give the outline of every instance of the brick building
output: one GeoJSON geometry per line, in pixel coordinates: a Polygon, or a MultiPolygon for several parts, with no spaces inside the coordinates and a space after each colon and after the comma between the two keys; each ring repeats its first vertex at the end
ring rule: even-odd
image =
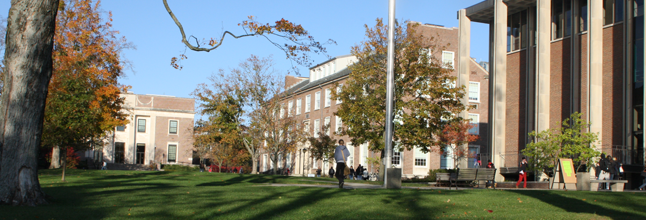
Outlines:
{"type": "Polygon", "coordinates": [[[470,21],[490,24],[489,40],[490,44],[491,83],[490,118],[491,123],[490,144],[493,148],[493,160],[500,167],[518,167],[519,152],[531,141],[527,134],[532,131],[542,131],[556,126],[573,112],[581,112],[591,124],[590,131],[600,134],[599,140],[595,145],[599,150],[616,157],[623,164],[630,187],[637,187],[630,182],[641,182],[639,174],[644,164],[644,88],[644,0],[486,0],[458,12],[462,32],[460,37],[466,39],[461,45],[468,45],[470,21]]]}
{"type": "Polygon", "coordinates": [[[160,95],[141,95],[128,93],[120,95],[125,98],[125,110],[129,112],[129,124],[115,128],[109,143],[103,150],[104,160],[111,164],[149,164],[153,163],[172,164],[192,164],[193,146],[194,107],[195,99],[160,95]]]}
{"type": "MultiPolygon", "coordinates": [[[[347,55],[333,58],[314,67],[310,68],[310,77],[300,77],[286,76],[285,81],[285,89],[290,96],[284,99],[284,106],[288,107],[288,112],[294,112],[294,116],[308,127],[311,135],[315,135],[323,125],[329,125],[333,132],[343,125],[341,118],[334,115],[339,106],[344,104],[337,100],[331,99],[331,90],[338,88],[333,85],[337,83],[342,86],[347,79],[350,73],[347,67],[357,60],[354,56],[347,55]]],[[[480,153],[485,154],[489,153],[487,137],[488,101],[488,73],[474,60],[470,58],[460,62],[456,57],[460,52],[458,48],[458,29],[426,24],[420,24],[418,31],[428,38],[433,37],[434,42],[428,42],[436,45],[440,48],[446,46],[443,50],[434,52],[433,56],[454,67],[452,74],[458,74],[460,68],[465,72],[460,77],[465,81],[457,83],[459,85],[468,84],[468,103],[475,108],[465,115],[478,125],[470,132],[480,135],[481,139],[469,144],[469,149],[473,157],[468,161],[469,166],[473,166],[473,158],[480,153]]],[[[429,169],[454,168],[453,159],[436,153],[425,154],[417,150],[393,153],[393,165],[402,168],[403,176],[407,177],[420,176],[426,176],[429,169]]],[[[309,143],[305,143],[299,147],[295,154],[287,156],[295,165],[289,168],[294,175],[305,175],[313,173],[320,167],[325,175],[334,161],[313,161],[308,152],[309,143]]],[[[346,136],[338,136],[330,132],[333,139],[344,139],[351,153],[348,157],[349,165],[356,167],[360,164],[369,169],[369,172],[374,172],[377,168],[366,166],[366,157],[376,157],[380,155],[369,151],[367,144],[357,145],[349,142],[350,138],[346,136]]],[[[260,172],[271,169],[272,165],[268,161],[268,155],[262,155],[260,159],[260,172]]]]}

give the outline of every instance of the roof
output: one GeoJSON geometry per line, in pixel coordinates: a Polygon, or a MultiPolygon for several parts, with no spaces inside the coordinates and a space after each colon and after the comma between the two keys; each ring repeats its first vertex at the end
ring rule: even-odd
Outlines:
{"type": "MultiPolygon", "coordinates": [[[[471,21],[476,22],[485,23],[489,23],[493,20],[494,16],[494,0],[486,0],[466,8],[466,16],[470,18],[471,21]]],[[[527,8],[536,5],[536,0],[502,0],[507,5],[508,9],[508,16],[526,9],[527,8]]]]}
{"type": "Polygon", "coordinates": [[[328,83],[331,81],[348,76],[350,72],[350,71],[347,67],[335,73],[319,79],[314,81],[304,80],[300,82],[299,82],[286,91],[287,94],[291,94],[301,92],[299,91],[304,91],[317,86],[328,83]]]}

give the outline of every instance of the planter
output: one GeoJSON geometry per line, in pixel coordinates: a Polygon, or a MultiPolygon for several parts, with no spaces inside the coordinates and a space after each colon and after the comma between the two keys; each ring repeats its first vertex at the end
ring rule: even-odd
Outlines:
{"type": "Polygon", "coordinates": [[[590,177],[590,173],[588,172],[580,172],[576,174],[577,180],[577,182],[576,187],[578,191],[590,191],[591,187],[590,177]]]}

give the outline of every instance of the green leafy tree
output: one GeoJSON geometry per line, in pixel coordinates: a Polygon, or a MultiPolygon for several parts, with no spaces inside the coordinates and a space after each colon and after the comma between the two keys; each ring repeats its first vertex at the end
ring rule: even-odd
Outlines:
{"type": "Polygon", "coordinates": [[[594,158],[599,156],[600,152],[596,150],[594,144],[598,139],[598,135],[595,133],[586,132],[591,124],[581,118],[581,113],[575,112],[568,118],[562,121],[562,125],[539,132],[534,131],[528,134],[534,139],[534,142],[528,144],[521,152],[528,157],[532,165],[529,169],[542,172],[553,170],[557,164],[559,158],[571,158],[577,170],[581,170],[584,166],[588,169],[594,165],[594,158]]]}
{"type": "MultiPolygon", "coordinates": [[[[456,77],[450,75],[450,66],[443,65],[435,56],[431,55],[429,51],[436,53],[443,50],[435,45],[433,38],[427,38],[415,31],[418,27],[416,23],[407,23],[403,27],[396,21],[395,32],[395,60],[394,115],[388,116],[394,118],[394,128],[393,141],[403,148],[410,150],[417,147],[423,152],[438,151],[444,144],[438,137],[442,132],[445,124],[465,121],[462,117],[457,117],[458,113],[467,109],[459,100],[465,95],[465,87],[454,87],[456,77]]],[[[332,89],[333,98],[340,98],[344,104],[340,106],[336,115],[341,117],[348,130],[344,132],[350,136],[352,143],[356,145],[368,143],[370,150],[381,153],[383,161],[386,98],[387,26],[383,24],[382,19],[377,19],[376,24],[373,28],[365,27],[367,40],[353,47],[351,52],[359,60],[348,68],[351,72],[348,79],[343,85],[341,92],[332,89]]]]}
{"type": "Polygon", "coordinates": [[[330,161],[330,159],[334,157],[334,153],[336,146],[336,139],[332,139],[327,133],[328,129],[329,129],[329,125],[327,125],[322,127],[322,128],[318,133],[318,137],[311,136],[307,138],[310,144],[310,157],[316,160],[326,160],[330,161]]]}

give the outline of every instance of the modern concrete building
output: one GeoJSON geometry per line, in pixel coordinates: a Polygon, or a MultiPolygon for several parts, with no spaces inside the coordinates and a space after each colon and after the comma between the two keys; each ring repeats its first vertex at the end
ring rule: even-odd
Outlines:
{"type": "MultiPolygon", "coordinates": [[[[310,78],[287,76],[285,80],[285,89],[290,96],[284,99],[284,105],[288,107],[288,112],[294,112],[293,116],[304,122],[313,136],[320,130],[321,126],[330,125],[331,130],[335,131],[343,126],[343,121],[334,114],[343,103],[339,100],[333,100],[330,94],[332,89],[341,89],[334,86],[335,82],[342,86],[348,78],[350,73],[347,67],[357,60],[354,56],[348,55],[333,58],[314,67],[310,68],[310,78]]],[[[465,85],[468,89],[468,94],[463,101],[474,108],[470,111],[464,113],[463,117],[472,119],[473,123],[478,124],[470,132],[482,136],[479,140],[469,144],[469,151],[472,156],[468,161],[468,166],[472,167],[474,158],[481,154],[489,154],[487,129],[489,88],[488,74],[482,67],[467,55],[465,59],[457,59],[463,51],[458,45],[459,30],[455,28],[449,28],[436,25],[420,24],[417,30],[429,39],[434,38],[433,42],[429,41],[429,48],[433,43],[439,48],[446,47],[441,51],[433,52],[433,56],[455,69],[450,73],[458,76],[458,85],[465,85]]],[[[445,156],[438,153],[429,153],[425,154],[417,150],[412,151],[394,152],[392,164],[401,168],[403,177],[426,176],[429,169],[450,168],[456,167],[451,156],[445,156]]],[[[320,167],[325,175],[334,161],[313,161],[308,151],[309,142],[299,147],[295,155],[288,156],[290,161],[286,164],[295,164],[290,169],[294,175],[305,175],[313,173],[320,167]]],[[[367,144],[357,145],[350,143],[348,136],[339,136],[329,132],[333,139],[344,139],[350,151],[348,162],[356,168],[360,164],[369,169],[369,172],[375,172],[376,168],[367,166],[366,157],[379,157],[379,153],[369,152],[367,144]]],[[[260,172],[265,171],[272,168],[267,155],[262,155],[260,159],[260,172]]]]}
{"type": "MultiPolygon", "coordinates": [[[[591,124],[590,132],[599,133],[599,139],[595,146],[600,150],[615,157],[624,164],[630,189],[642,182],[639,174],[644,164],[644,41],[644,0],[486,0],[458,12],[463,38],[468,39],[471,35],[467,29],[470,22],[489,23],[491,90],[490,111],[491,131],[489,140],[494,152],[493,161],[500,167],[517,167],[520,152],[531,140],[527,134],[532,131],[541,131],[558,126],[558,122],[568,117],[572,112],[581,112],[591,124]]],[[[468,40],[460,44],[469,44],[468,40]]]]}
{"type": "Polygon", "coordinates": [[[103,157],[106,162],[117,164],[150,164],[154,163],[171,164],[192,164],[193,150],[193,138],[192,140],[194,121],[194,99],[160,95],[141,95],[128,93],[120,96],[125,97],[124,108],[130,115],[130,123],[124,126],[117,127],[113,133],[109,144],[103,148],[103,157]]]}

